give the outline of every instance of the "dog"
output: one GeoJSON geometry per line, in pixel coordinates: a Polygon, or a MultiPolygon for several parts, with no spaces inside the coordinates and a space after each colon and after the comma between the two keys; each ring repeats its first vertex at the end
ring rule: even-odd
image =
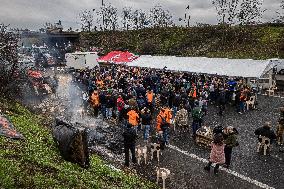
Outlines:
{"type": "Polygon", "coordinates": [[[266,155],[268,150],[270,149],[270,139],[264,136],[259,136],[260,140],[257,147],[257,152],[260,152],[261,148],[263,148],[263,154],[266,155]]]}
{"type": "Polygon", "coordinates": [[[80,107],[77,111],[78,115],[82,118],[86,115],[86,113],[84,109],[85,108],[80,107]]]}
{"type": "Polygon", "coordinates": [[[143,156],[145,163],[146,166],[147,162],[147,146],[143,146],[137,145],[136,149],[135,150],[137,154],[137,162],[139,166],[140,164],[141,159],[143,156]]]}
{"type": "Polygon", "coordinates": [[[160,151],[161,149],[160,144],[154,143],[152,143],[150,144],[151,148],[151,160],[153,160],[154,152],[157,152],[157,157],[158,163],[160,161],[159,157],[160,155],[160,151]]]}
{"type": "Polygon", "coordinates": [[[161,177],[163,181],[163,189],[165,189],[165,180],[169,177],[170,173],[170,170],[169,170],[165,168],[158,168],[157,166],[156,170],[157,176],[157,185],[160,177],[161,177]]]}

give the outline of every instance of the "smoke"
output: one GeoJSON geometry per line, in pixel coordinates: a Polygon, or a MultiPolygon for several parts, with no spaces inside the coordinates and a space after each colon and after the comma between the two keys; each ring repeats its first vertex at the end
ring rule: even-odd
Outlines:
{"type": "Polygon", "coordinates": [[[58,75],[58,87],[56,91],[56,96],[58,100],[57,100],[64,108],[65,109],[60,116],[73,122],[78,122],[82,121],[84,113],[84,103],[82,98],[83,94],[82,91],[77,84],[73,82],[72,77],[71,75],[67,74],[60,74],[62,75],[58,75]]]}
{"type": "Polygon", "coordinates": [[[88,102],[83,101],[83,94],[86,93],[86,86],[80,83],[73,80],[73,76],[71,74],[65,73],[56,74],[51,71],[49,71],[53,73],[48,73],[55,77],[57,81],[57,87],[54,94],[44,95],[40,94],[37,96],[33,93],[31,88],[26,87],[25,97],[21,100],[33,110],[38,111],[53,119],[58,118],[66,121],[72,124],[92,129],[96,129],[98,125],[98,127],[108,128],[109,124],[102,119],[93,117],[93,112],[88,102]],[[80,123],[78,124],[74,123],[80,123]]]}
{"type": "Polygon", "coordinates": [[[84,102],[83,97],[84,92],[86,91],[86,87],[80,83],[76,82],[72,79],[72,75],[68,74],[61,74],[57,76],[58,78],[58,87],[56,91],[56,95],[57,100],[54,101],[58,103],[65,109],[59,113],[59,117],[64,119],[70,122],[71,123],[80,123],[82,126],[90,128],[95,128],[96,125],[104,125],[103,121],[101,119],[97,119],[92,116],[92,111],[90,108],[86,108],[86,103],[88,103],[89,102],[84,102]],[[88,112],[88,109],[90,109],[90,112],[88,112]]]}

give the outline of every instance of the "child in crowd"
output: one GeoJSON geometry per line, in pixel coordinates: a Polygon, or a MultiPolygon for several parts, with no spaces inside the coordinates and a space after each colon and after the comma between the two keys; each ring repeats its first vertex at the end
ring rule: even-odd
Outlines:
{"type": "Polygon", "coordinates": [[[217,133],[219,134],[215,134],[214,137],[213,142],[209,145],[211,145],[211,151],[208,165],[203,168],[207,171],[210,171],[210,166],[211,168],[212,163],[215,163],[216,164],[214,170],[214,174],[218,174],[218,170],[220,165],[225,163],[225,157],[224,148],[225,146],[223,136],[221,133],[217,133]]]}

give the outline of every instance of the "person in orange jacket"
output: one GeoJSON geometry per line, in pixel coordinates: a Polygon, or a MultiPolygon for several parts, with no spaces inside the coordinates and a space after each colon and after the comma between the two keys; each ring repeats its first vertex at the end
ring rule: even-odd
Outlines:
{"type": "Polygon", "coordinates": [[[166,109],[162,108],[157,116],[157,119],[156,124],[157,122],[156,128],[157,132],[161,131],[161,126],[164,121],[165,123],[165,113],[164,115],[165,110],[166,109]]]}
{"type": "Polygon", "coordinates": [[[130,124],[136,131],[137,133],[138,123],[139,125],[139,120],[140,118],[138,114],[135,110],[136,109],[131,109],[127,114],[128,120],[128,124],[130,124]]]}
{"type": "Polygon", "coordinates": [[[170,125],[171,124],[171,120],[173,116],[172,113],[172,109],[171,109],[168,107],[166,107],[165,110],[166,122],[170,125]]]}
{"type": "Polygon", "coordinates": [[[155,95],[153,91],[153,89],[152,91],[149,87],[146,94],[147,103],[149,110],[150,108],[151,113],[155,112],[154,111],[154,95],[155,95]]]}
{"type": "Polygon", "coordinates": [[[162,131],[163,135],[163,142],[167,145],[169,145],[169,133],[170,121],[172,117],[171,112],[172,111],[168,108],[162,108],[160,112],[157,117],[157,130],[158,132],[162,131]]]}
{"type": "Polygon", "coordinates": [[[90,98],[91,103],[94,110],[94,116],[97,117],[98,115],[100,104],[99,98],[99,94],[98,91],[95,90],[92,94],[90,98]]]}

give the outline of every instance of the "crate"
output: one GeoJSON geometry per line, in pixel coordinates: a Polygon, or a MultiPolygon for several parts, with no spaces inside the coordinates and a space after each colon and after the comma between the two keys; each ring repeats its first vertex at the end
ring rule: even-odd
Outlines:
{"type": "Polygon", "coordinates": [[[210,148],[210,145],[213,140],[213,135],[209,133],[210,134],[206,135],[205,136],[206,132],[202,132],[198,130],[197,129],[196,138],[196,144],[200,145],[201,146],[206,148],[210,148]]]}

